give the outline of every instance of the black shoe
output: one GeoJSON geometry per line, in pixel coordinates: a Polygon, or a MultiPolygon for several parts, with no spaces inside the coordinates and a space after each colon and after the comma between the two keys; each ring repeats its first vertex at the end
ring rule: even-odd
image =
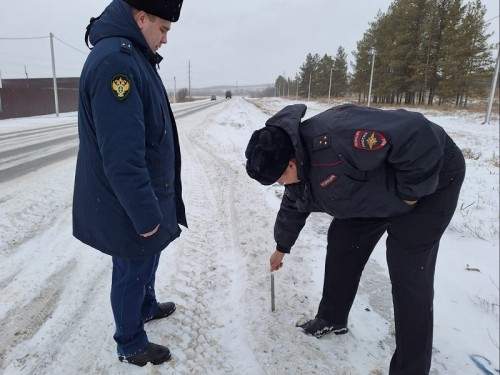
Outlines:
{"type": "Polygon", "coordinates": [[[336,325],[329,322],[323,319],[319,318],[314,319],[309,321],[301,325],[296,325],[303,329],[305,333],[311,335],[315,337],[320,338],[325,335],[332,332],[338,335],[347,333],[348,329],[346,325],[336,325]]]}
{"type": "Polygon", "coordinates": [[[119,355],[118,359],[122,362],[124,362],[136,365],[141,367],[145,366],[150,361],[153,365],[157,365],[168,361],[171,357],[170,351],[167,347],[159,345],[152,343],[148,343],[146,347],[137,353],[133,355],[127,357],[119,355]]]}
{"type": "Polygon", "coordinates": [[[143,320],[144,323],[148,322],[152,320],[161,319],[167,317],[173,313],[176,309],[176,307],[175,303],[171,302],[167,302],[165,303],[160,303],[158,309],[154,315],[143,320]]]}

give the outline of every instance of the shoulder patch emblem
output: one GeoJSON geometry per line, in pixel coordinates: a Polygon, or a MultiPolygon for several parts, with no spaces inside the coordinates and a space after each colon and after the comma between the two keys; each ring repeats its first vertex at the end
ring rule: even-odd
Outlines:
{"type": "Polygon", "coordinates": [[[381,149],[388,143],[384,135],[376,131],[368,130],[358,130],[355,134],[353,140],[353,144],[356,149],[371,151],[375,151],[381,149]]]}
{"type": "Polygon", "coordinates": [[[111,80],[111,88],[114,95],[119,101],[122,101],[127,98],[128,95],[130,91],[131,87],[130,81],[126,75],[120,74],[116,74],[111,80]]]}

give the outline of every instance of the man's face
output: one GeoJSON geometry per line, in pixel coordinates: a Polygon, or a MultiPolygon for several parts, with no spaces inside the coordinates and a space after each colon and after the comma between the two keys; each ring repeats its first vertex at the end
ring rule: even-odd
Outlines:
{"type": "Polygon", "coordinates": [[[291,159],[293,160],[290,160],[286,169],[282,176],[277,180],[278,184],[283,185],[291,184],[300,182],[298,175],[297,168],[297,164],[295,159],[291,159]]]}
{"type": "Polygon", "coordinates": [[[167,34],[171,27],[171,22],[163,19],[159,17],[149,15],[143,11],[139,11],[135,18],[139,28],[151,50],[156,53],[162,45],[167,43],[167,34]]]}

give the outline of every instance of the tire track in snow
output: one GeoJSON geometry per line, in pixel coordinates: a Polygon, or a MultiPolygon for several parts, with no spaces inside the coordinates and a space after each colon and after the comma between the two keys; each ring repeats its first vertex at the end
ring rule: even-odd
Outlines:
{"type": "Polygon", "coordinates": [[[175,268],[170,280],[166,282],[167,288],[171,286],[178,299],[178,311],[169,319],[168,326],[183,328],[177,332],[165,335],[162,342],[173,342],[169,346],[172,351],[173,357],[171,364],[179,374],[198,373],[223,374],[256,374],[255,363],[248,359],[254,354],[248,351],[240,333],[239,322],[236,311],[229,313],[235,317],[224,322],[228,309],[234,309],[238,305],[236,288],[238,284],[234,268],[238,268],[238,260],[234,253],[237,234],[232,221],[232,194],[231,181],[234,177],[226,167],[220,165],[222,160],[203,146],[203,130],[209,126],[217,110],[212,109],[196,115],[199,121],[191,120],[191,126],[185,126],[179,121],[183,162],[183,177],[184,195],[190,229],[184,231],[173,251],[166,250],[165,258],[175,258],[175,268]]]}
{"type": "Polygon", "coordinates": [[[217,164],[232,170],[232,196],[233,224],[238,235],[238,254],[243,260],[242,274],[240,278],[241,287],[239,300],[244,304],[245,313],[239,316],[244,319],[249,344],[260,367],[260,373],[277,375],[306,374],[358,374],[350,353],[345,349],[354,345],[363,347],[364,343],[359,339],[356,331],[348,335],[327,337],[321,340],[305,335],[294,325],[307,314],[307,318],[314,317],[321,294],[321,285],[317,286],[312,284],[318,270],[310,266],[309,254],[319,251],[320,256],[324,256],[324,248],[298,241],[293,255],[287,257],[287,265],[285,270],[276,273],[277,301],[277,311],[271,312],[270,307],[268,259],[274,249],[273,230],[276,213],[275,202],[270,207],[270,196],[275,195],[274,191],[283,189],[275,186],[263,187],[248,178],[245,171],[243,154],[245,146],[237,138],[232,146],[225,142],[219,142],[218,134],[227,130],[229,135],[232,128],[240,128],[250,135],[252,127],[260,128],[268,118],[268,113],[262,113],[253,105],[238,100],[231,103],[239,108],[232,108],[228,117],[222,114],[217,119],[216,135],[211,144],[204,140],[201,146],[220,156],[221,162],[217,164]],[[288,365],[290,353],[296,353],[300,352],[301,362],[294,361],[292,366],[288,365]]]}
{"type": "MultiPolygon", "coordinates": [[[[114,327],[109,302],[110,258],[85,246],[72,238],[70,230],[61,236],[61,230],[71,225],[71,209],[67,208],[54,219],[52,228],[32,238],[24,245],[16,248],[9,260],[9,265],[16,269],[16,275],[9,283],[6,279],[2,295],[7,311],[3,313],[4,319],[0,323],[2,327],[2,337],[7,336],[0,369],[7,375],[34,374],[56,374],[61,368],[72,369],[69,373],[100,374],[102,368],[116,363],[115,345],[112,338],[114,327]]],[[[102,373],[111,374],[110,370],[102,373]]]]}
{"type": "Polygon", "coordinates": [[[4,220],[0,224],[0,253],[2,257],[9,257],[24,243],[34,237],[42,234],[54,225],[54,220],[65,210],[71,207],[73,179],[75,166],[75,160],[70,160],[55,163],[25,177],[1,184],[3,196],[0,202],[0,210],[4,216],[4,220]]]}
{"type": "MultiPolygon", "coordinates": [[[[47,279],[44,284],[38,295],[27,304],[22,306],[14,306],[0,322],[3,338],[0,342],[0,368],[3,367],[6,354],[9,348],[18,345],[20,342],[31,339],[40,328],[51,315],[57,306],[60,296],[61,290],[57,285],[62,285],[64,280],[67,276],[76,267],[76,261],[72,260],[47,279]]],[[[22,364],[22,358],[17,360],[22,364]]]]}
{"type": "MultiPolygon", "coordinates": [[[[272,234],[275,212],[267,208],[267,203],[260,186],[253,184],[246,174],[244,164],[230,159],[236,153],[243,155],[244,150],[236,144],[209,144],[207,136],[199,136],[195,142],[198,150],[203,150],[209,155],[200,159],[209,160],[204,167],[213,185],[217,184],[219,188],[214,194],[220,198],[220,210],[226,210],[226,216],[231,219],[221,229],[222,233],[228,230],[233,232],[232,240],[234,257],[233,268],[237,270],[233,277],[239,286],[231,298],[231,315],[235,317],[231,331],[236,331],[236,336],[232,340],[234,346],[244,341],[247,352],[251,359],[245,359],[251,367],[240,366],[237,371],[220,373],[291,375],[307,373],[312,374],[343,373],[330,353],[319,350],[320,341],[306,337],[295,328],[295,322],[282,312],[271,313],[269,307],[269,273],[267,268],[268,258],[274,245],[272,234]],[[290,353],[296,351],[296,347],[301,347],[304,353],[304,362],[298,365],[294,363],[293,368],[287,365],[290,353]],[[305,346],[303,340],[311,340],[305,346]]],[[[230,131],[232,127],[242,127],[254,121],[253,112],[255,108],[241,101],[233,101],[231,105],[240,107],[231,109],[230,113],[238,113],[240,119],[228,118],[222,113],[216,120],[217,126],[215,130],[217,134],[226,129],[230,131]]],[[[282,290],[280,294],[285,305],[281,308],[293,314],[295,320],[294,306],[297,302],[296,293],[292,291],[282,290]]],[[[292,271],[281,275],[288,280],[296,277],[292,271]]]]}

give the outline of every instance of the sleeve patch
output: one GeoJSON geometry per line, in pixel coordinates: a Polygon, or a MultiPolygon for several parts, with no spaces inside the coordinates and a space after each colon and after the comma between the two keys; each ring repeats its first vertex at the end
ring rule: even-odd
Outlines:
{"type": "Polygon", "coordinates": [[[122,101],[126,99],[129,94],[131,87],[130,81],[126,75],[122,74],[117,74],[112,77],[111,82],[111,87],[113,94],[117,100],[122,101]]]}
{"type": "Polygon", "coordinates": [[[368,130],[357,130],[354,136],[353,140],[353,144],[356,149],[371,151],[375,151],[381,149],[388,143],[384,135],[376,131],[368,130]]]}

